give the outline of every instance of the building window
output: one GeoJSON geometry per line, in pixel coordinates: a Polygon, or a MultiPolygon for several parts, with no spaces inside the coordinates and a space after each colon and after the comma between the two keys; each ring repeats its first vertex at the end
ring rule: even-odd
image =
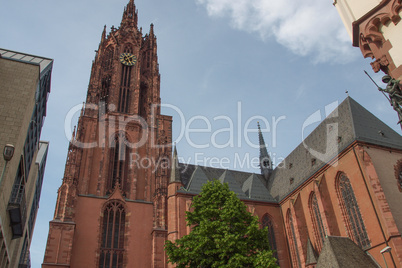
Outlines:
{"type": "Polygon", "coordinates": [[[109,46],[106,50],[104,55],[103,64],[103,69],[106,71],[112,69],[113,64],[114,48],[111,46],[109,46]]]}
{"type": "Polygon", "coordinates": [[[271,250],[275,251],[274,252],[274,256],[278,261],[277,249],[274,231],[273,223],[267,213],[262,218],[262,226],[263,228],[267,227],[268,231],[268,237],[271,250]]]}
{"type": "Polygon", "coordinates": [[[123,204],[115,200],[107,203],[103,212],[102,229],[101,246],[100,251],[99,268],[110,268],[108,267],[123,268],[124,248],[125,220],[125,210],[123,204]]]}
{"type": "Polygon", "coordinates": [[[100,98],[101,112],[106,112],[108,107],[109,100],[109,96],[111,83],[111,76],[109,75],[102,79],[101,86],[100,98]]]}
{"type": "Polygon", "coordinates": [[[3,233],[0,225],[0,267],[3,268],[8,268],[9,266],[9,259],[7,250],[5,242],[5,237],[4,239],[3,233]]]}
{"type": "Polygon", "coordinates": [[[109,178],[107,184],[107,194],[110,194],[114,188],[118,181],[124,196],[128,193],[129,189],[129,183],[127,179],[128,175],[129,149],[125,143],[125,133],[119,133],[114,139],[110,149],[110,167],[109,178]]]}
{"type": "Polygon", "coordinates": [[[318,204],[317,198],[315,193],[313,192],[310,196],[309,206],[311,218],[312,219],[315,238],[315,240],[317,244],[317,250],[320,252],[322,248],[325,236],[325,233],[322,219],[320,210],[318,204]]]}
{"type": "Polygon", "coordinates": [[[287,231],[289,238],[289,240],[288,238],[290,248],[292,261],[293,267],[297,267],[301,268],[301,263],[298,249],[298,245],[295,233],[295,230],[293,218],[290,209],[288,209],[287,215],[287,219],[286,223],[287,231]]]}
{"type": "Polygon", "coordinates": [[[26,206],[25,187],[25,183],[24,164],[22,157],[21,157],[16,177],[14,182],[9,201],[7,206],[7,210],[10,218],[10,224],[12,232],[12,238],[19,238],[23,236],[26,218],[26,206]]]}
{"type": "Polygon", "coordinates": [[[338,178],[337,191],[341,206],[343,214],[346,224],[349,236],[352,240],[362,248],[366,248],[370,246],[370,244],[365,227],[357,202],[355,195],[349,180],[347,176],[342,173],[338,178]]]}
{"type": "Polygon", "coordinates": [[[29,249],[29,245],[27,233],[26,232],[22,248],[19,262],[19,266],[17,267],[31,267],[30,254],[29,249]]]}
{"type": "MultiPolygon", "coordinates": [[[[129,102],[130,85],[131,81],[132,66],[122,65],[121,79],[119,95],[118,110],[118,111],[123,113],[127,113],[129,112],[128,108],[129,102]]],[[[127,46],[126,46],[124,50],[124,53],[132,53],[132,51],[131,47],[127,46]]]]}

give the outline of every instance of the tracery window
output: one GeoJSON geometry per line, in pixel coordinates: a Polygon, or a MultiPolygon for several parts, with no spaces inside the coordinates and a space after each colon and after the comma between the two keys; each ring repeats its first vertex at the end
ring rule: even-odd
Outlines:
{"type": "Polygon", "coordinates": [[[116,200],[114,200],[106,204],[103,212],[102,229],[101,243],[99,264],[99,268],[123,268],[124,248],[125,220],[125,210],[123,204],[116,200]]]}
{"type": "Polygon", "coordinates": [[[370,244],[365,227],[357,202],[353,189],[347,176],[342,173],[338,178],[337,191],[338,195],[341,205],[343,214],[346,224],[349,235],[351,239],[355,241],[360,247],[365,248],[370,246],[370,244]]]}
{"type": "Polygon", "coordinates": [[[147,110],[147,96],[148,86],[146,83],[142,82],[141,83],[140,88],[139,105],[139,111],[138,111],[140,115],[144,118],[146,118],[147,110]]]}
{"type": "Polygon", "coordinates": [[[115,186],[118,181],[124,195],[126,195],[129,189],[128,172],[129,153],[129,149],[125,143],[125,133],[119,133],[114,139],[110,149],[110,160],[109,177],[107,183],[107,194],[111,193],[115,186]]]}
{"type": "Polygon", "coordinates": [[[316,194],[313,192],[310,196],[309,206],[311,218],[313,223],[314,233],[318,251],[321,251],[324,242],[325,234],[325,230],[323,224],[322,218],[317,199],[316,194]]]}
{"type": "Polygon", "coordinates": [[[100,98],[101,104],[99,105],[103,105],[103,112],[106,112],[107,106],[108,108],[109,97],[111,82],[111,76],[109,75],[105,77],[104,77],[101,82],[101,91],[100,98]]]}
{"type": "Polygon", "coordinates": [[[112,46],[110,46],[106,49],[103,61],[103,69],[106,71],[111,69],[113,65],[113,60],[114,50],[112,46]]]}
{"type": "Polygon", "coordinates": [[[262,226],[263,228],[267,227],[268,231],[268,237],[271,250],[275,251],[274,252],[274,256],[278,261],[277,249],[275,236],[274,231],[273,223],[267,213],[262,218],[262,226]]]}
{"type": "MultiPolygon", "coordinates": [[[[122,65],[121,78],[119,96],[118,107],[118,111],[120,112],[127,113],[129,112],[128,108],[129,104],[129,97],[131,80],[132,68],[133,66],[122,65]]],[[[123,53],[132,53],[132,50],[131,46],[126,46],[124,49],[123,53]]]]}
{"type": "Polygon", "coordinates": [[[290,209],[288,209],[287,214],[287,224],[286,224],[288,236],[289,236],[289,242],[293,267],[297,267],[301,268],[301,263],[299,254],[298,249],[298,245],[295,233],[295,230],[293,218],[290,209]]]}

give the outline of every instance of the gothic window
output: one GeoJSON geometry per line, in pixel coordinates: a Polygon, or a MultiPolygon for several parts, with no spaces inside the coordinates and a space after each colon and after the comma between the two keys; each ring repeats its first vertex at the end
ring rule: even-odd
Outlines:
{"type": "Polygon", "coordinates": [[[273,223],[267,213],[262,218],[262,224],[263,228],[267,227],[268,231],[268,237],[271,250],[275,251],[274,252],[274,256],[278,261],[277,249],[275,237],[273,223]]]}
{"type": "Polygon", "coordinates": [[[318,251],[321,251],[323,244],[325,236],[325,233],[322,219],[320,210],[318,204],[317,198],[315,193],[313,192],[310,196],[310,200],[309,205],[310,213],[313,224],[314,233],[318,251]]]}
{"type": "Polygon", "coordinates": [[[114,139],[110,149],[110,159],[109,178],[107,184],[107,194],[111,193],[115,186],[118,181],[124,195],[128,194],[127,193],[129,188],[128,175],[129,149],[125,143],[125,133],[119,133],[114,139]]]}
{"type": "Polygon", "coordinates": [[[101,90],[100,99],[102,107],[104,108],[103,110],[105,113],[108,105],[111,80],[111,76],[109,75],[105,77],[104,77],[101,82],[101,90]]]}
{"type": "Polygon", "coordinates": [[[147,54],[147,68],[151,67],[150,66],[151,56],[151,51],[148,51],[147,54]]]}
{"type": "Polygon", "coordinates": [[[126,53],[133,53],[133,51],[131,45],[126,45],[123,52],[126,53]]]}
{"type": "Polygon", "coordinates": [[[113,47],[110,46],[106,49],[103,61],[103,69],[106,71],[111,69],[113,65],[113,59],[114,51],[113,47]]]}
{"type": "Polygon", "coordinates": [[[287,231],[289,239],[288,239],[290,247],[291,255],[291,256],[293,267],[297,267],[301,268],[301,263],[298,249],[298,245],[295,233],[295,230],[293,218],[290,209],[288,209],[287,214],[287,222],[286,227],[287,225],[287,231]]]}
{"type": "MultiPolygon", "coordinates": [[[[129,97],[131,80],[132,68],[133,66],[122,65],[121,78],[119,96],[118,107],[118,111],[120,112],[127,113],[129,112],[128,108],[129,104],[129,97]]],[[[127,45],[124,49],[123,53],[133,53],[132,48],[131,46],[127,45]]]]}
{"type": "Polygon", "coordinates": [[[106,205],[104,209],[103,214],[102,226],[100,255],[99,264],[99,268],[109,268],[113,267],[118,268],[123,268],[124,246],[125,222],[125,210],[123,204],[118,201],[113,200],[106,205]]]}
{"type": "Polygon", "coordinates": [[[148,88],[147,84],[142,82],[140,86],[139,106],[139,109],[138,113],[144,118],[146,117],[146,113],[147,113],[146,109],[147,97],[147,92],[148,88]]]}
{"type": "Polygon", "coordinates": [[[347,176],[342,173],[338,178],[337,188],[338,198],[339,198],[343,214],[346,224],[349,235],[352,240],[362,248],[366,248],[370,246],[370,244],[365,227],[357,202],[355,195],[350,182],[347,176]]]}

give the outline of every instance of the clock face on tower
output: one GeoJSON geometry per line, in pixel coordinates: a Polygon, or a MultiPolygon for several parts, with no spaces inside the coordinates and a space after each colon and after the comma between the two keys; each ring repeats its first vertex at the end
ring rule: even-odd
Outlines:
{"type": "Polygon", "coordinates": [[[121,63],[128,66],[134,66],[137,61],[137,60],[136,56],[135,56],[130,53],[122,53],[119,58],[121,63]]]}

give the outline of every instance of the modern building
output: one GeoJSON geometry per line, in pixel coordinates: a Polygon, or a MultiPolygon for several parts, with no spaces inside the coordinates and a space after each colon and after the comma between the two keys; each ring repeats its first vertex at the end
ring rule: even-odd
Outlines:
{"type": "Polygon", "coordinates": [[[402,2],[399,0],[334,0],[333,4],[337,9],[351,39],[354,46],[360,48],[362,53],[365,58],[369,57],[375,60],[370,64],[375,72],[381,70],[385,73],[398,80],[402,80],[402,25],[401,21],[402,13],[402,2]]]}
{"type": "Polygon", "coordinates": [[[0,48],[0,148],[3,153],[0,162],[0,168],[2,172],[0,183],[0,196],[1,200],[0,213],[0,267],[30,267],[30,259],[29,248],[38,208],[49,143],[39,140],[46,111],[46,105],[49,92],[53,60],[46,58],[8,50],[0,48]]]}
{"type": "Polygon", "coordinates": [[[226,183],[248,207],[249,211],[260,218],[261,225],[269,228],[269,239],[281,267],[325,267],[322,263],[340,267],[347,262],[350,266],[371,267],[390,265],[402,267],[402,215],[398,205],[402,203],[402,137],[348,96],[285,160],[274,169],[261,132],[259,131],[261,174],[182,164],[178,162],[177,150],[172,153],[172,117],[160,114],[160,78],[158,64],[156,39],[152,23],[148,34],[144,35],[137,25],[138,14],[133,0],[130,0],[124,11],[120,27],[111,29],[109,33],[104,30],[93,62],[87,96],[70,143],[62,184],[59,189],[54,218],[50,223],[46,250],[42,267],[171,267],[164,252],[164,241],[177,239],[190,232],[190,227],[185,224],[185,212],[190,209],[193,196],[199,193],[203,184],[209,180],[216,179],[226,183]]]}

